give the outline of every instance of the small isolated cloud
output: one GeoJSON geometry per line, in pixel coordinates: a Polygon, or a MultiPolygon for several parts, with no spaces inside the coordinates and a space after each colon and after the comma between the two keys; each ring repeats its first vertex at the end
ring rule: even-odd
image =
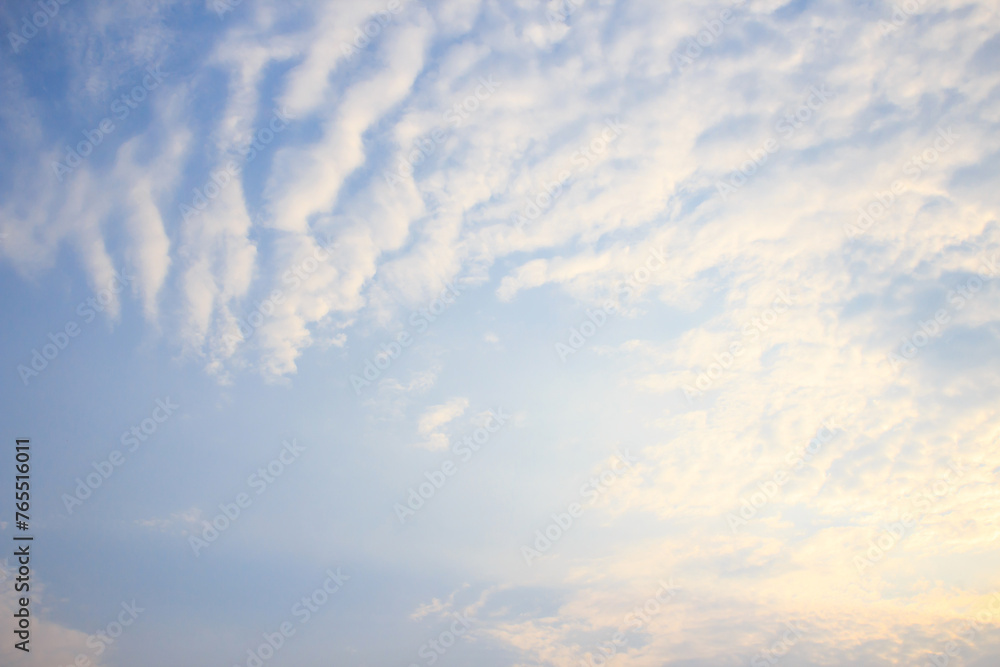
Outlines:
{"type": "Polygon", "coordinates": [[[469,403],[468,398],[454,398],[443,404],[432,406],[425,411],[418,421],[418,432],[423,438],[420,446],[427,449],[436,450],[443,450],[448,448],[448,438],[440,429],[462,415],[468,407],[469,403]]]}
{"type": "Polygon", "coordinates": [[[163,532],[168,532],[179,527],[183,533],[189,528],[193,526],[198,526],[202,524],[201,511],[197,507],[194,507],[184,512],[173,513],[167,518],[140,519],[135,522],[139,526],[163,532]]]}
{"type": "Polygon", "coordinates": [[[416,610],[410,616],[411,620],[418,621],[428,616],[435,615],[440,616],[453,608],[456,595],[460,592],[469,588],[471,586],[466,583],[460,588],[452,592],[444,602],[438,598],[433,598],[431,602],[420,604],[416,610]]]}

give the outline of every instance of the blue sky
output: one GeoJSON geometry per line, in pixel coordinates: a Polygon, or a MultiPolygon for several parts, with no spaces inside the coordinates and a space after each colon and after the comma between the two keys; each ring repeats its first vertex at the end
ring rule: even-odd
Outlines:
{"type": "MultiPolygon", "coordinates": [[[[1000,580],[997,575],[1000,351],[1000,200],[995,182],[1000,152],[1000,15],[994,3],[934,2],[495,0],[229,3],[42,0],[0,6],[0,152],[0,298],[3,306],[0,390],[4,442],[32,438],[32,654],[0,645],[3,664],[128,666],[289,665],[681,666],[995,664],[1000,656],[1000,580]]],[[[9,555],[0,557],[0,607],[8,620],[17,604],[9,555]]],[[[13,497],[12,454],[0,468],[0,494],[13,497]]],[[[0,537],[16,533],[6,500],[0,537]]]]}

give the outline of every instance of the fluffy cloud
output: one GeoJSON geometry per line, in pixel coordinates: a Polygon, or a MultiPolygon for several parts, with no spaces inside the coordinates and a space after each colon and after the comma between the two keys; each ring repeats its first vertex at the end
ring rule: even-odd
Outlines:
{"type": "MultiPolygon", "coordinates": [[[[535,329],[503,330],[495,319],[520,307],[541,322],[613,301],[624,313],[619,329],[572,359],[599,380],[580,383],[581,422],[618,400],[630,407],[619,428],[637,428],[642,473],[592,510],[592,530],[609,539],[570,540],[528,572],[492,562],[482,569],[502,582],[437,596],[413,613],[419,619],[464,606],[477,617],[476,640],[513,652],[520,664],[578,665],[670,576],[684,589],[621,650],[633,665],[745,663],[773,644],[786,621],[806,626],[794,649],[798,664],[829,664],[831,654],[856,664],[910,664],[926,659],[1000,588],[983,562],[995,548],[1000,512],[995,491],[998,375],[1000,246],[996,174],[1000,17],[989,3],[866,3],[750,1],[717,5],[554,1],[408,3],[385,19],[382,3],[242,3],[195,52],[210,65],[189,76],[183,57],[162,64],[174,74],[63,183],[50,168],[159,54],[155,47],[181,39],[167,20],[114,19],[105,5],[72,14],[65,57],[88,56],[60,96],[87,98],[64,119],[46,114],[25,68],[0,62],[6,91],[0,117],[15,164],[3,166],[0,253],[25,277],[47,271],[65,246],[75,253],[92,289],[100,289],[122,265],[136,268],[136,287],[108,309],[112,320],[133,307],[176,348],[227,383],[249,370],[273,380],[293,377],[310,346],[363,357],[454,281],[465,289],[473,336],[532,354],[535,329]],[[101,60],[85,36],[141,27],[125,50],[101,60]],[[868,551],[906,511],[916,522],[875,561],[868,551]],[[800,468],[796,463],[824,423],[835,423],[830,440],[800,468]],[[286,129],[261,135],[278,109],[289,118],[286,129]],[[637,272],[654,250],[663,260],[640,280],[637,272]],[[241,172],[222,185],[212,179],[232,162],[241,172]],[[530,605],[540,588],[550,605],[530,605]]],[[[447,449],[447,429],[476,401],[433,350],[382,378],[367,403],[389,421],[414,417],[425,450],[447,449]]],[[[967,651],[987,661],[998,641],[993,618],[967,651]]],[[[514,383],[543,385],[550,369],[533,365],[514,383]]],[[[553,390],[543,407],[553,412],[569,399],[553,390]]],[[[484,483],[482,507],[493,507],[500,494],[484,483]]],[[[569,436],[543,443],[557,453],[570,449],[569,436]]]]}

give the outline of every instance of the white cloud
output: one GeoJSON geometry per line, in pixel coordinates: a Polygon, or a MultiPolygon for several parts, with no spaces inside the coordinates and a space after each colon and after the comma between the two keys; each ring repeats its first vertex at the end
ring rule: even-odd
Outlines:
{"type": "MultiPolygon", "coordinates": [[[[106,656],[95,656],[92,649],[87,646],[88,633],[60,625],[50,619],[56,601],[49,596],[48,588],[33,575],[29,610],[31,614],[29,652],[25,653],[13,646],[19,640],[12,634],[0,646],[0,658],[7,664],[17,664],[28,659],[34,664],[58,665],[71,664],[82,654],[96,667],[107,665],[106,656]]],[[[21,596],[14,588],[14,577],[0,581],[0,612],[13,628],[14,613],[21,608],[18,601],[21,596]]],[[[10,572],[13,576],[13,566],[10,572]]]]}
{"type": "Polygon", "coordinates": [[[432,406],[425,410],[418,421],[417,428],[418,432],[423,439],[419,446],[433,450],[444,450],[448,448],[449,442],[448,436],[441,432],[442,428],[464,414],[469,404],[468,398],[455,397],[443,404],[432,406]]]}
{"type": "MultiPolygon", "coordinates": [[[[992,477],[1000,426],[991,401],[1000,380],[994,361],[1000,311],[995,280],[959,309],[947,295],[1000,250],[996,71],[988,44],[1000,29],[996,10],[987,4],[937,3],[885,36],[877,23],[892,16],[891,4],[750,2],[683,72],[675,59],[724,5],[590,2],[552,23],[545,14],[560,3],[410,3],[361,54],[345,59],[339,48],[381,3],[324,3],[304,13],[247,2],[245,20],[224,23],[205,71],[187,81],[172,77],[148,104],[148,126],[137,121],[61,184],[50,173],[66,142],[14,64],[0,63],[6,96],[0,114],[15,159],[0,198],[1,253],[24,276],[40,275],[69,247],[97,290],[127,261],[139,272],[135,304],[127,293],[109,309],[113,319],[132,306],[224,382],[246,368],[275,380],[293,375],[306,348],[325,345],[349,359],[364,358],[452,280],[467,289],[453,319],[484,334],[483,366],[521,371],[511,382],[542,383],[550,369],[521,368],[540,343],[531,336],[577,303],[579,313],[613,295],[655,247],[669,258],[624,304],[629,316],[572,358],[566,370],[602,369],[561,389],[579,391],[581,423],[620,399],[629,423],[641,425],[642,475],[592,512],[597,539],[564,545],[529,573],[493,568],[500,582],[479,600],[480,634],[533,663],[574,664],[646,596],[650,571],[684,578],[689,596],[657,618],[627,651],[630,665],[659,665],[668,659],[717,664],[767,645],[769,629],[792,617],[809,619],[811,632],[796,649],[804,661],[849,654],[861,664],[911,664],[998,580],[976,569],[975,585],[950,576],[991,553],[1000,519],[992,477]],[[922,517],[919,530],[861,577],[852,562],[907,497],[937,481],[949,462],[967,466],[961,485],[922,517]],[[274,106],[285,104],[295,119],[205,210],[185,222],[177,208],[242,146],[274,106]],[[832,415],[844,425],[836,439],[735,536],[725,519],[832,415]],[[520,586],[546,587],[563,595],[555,613],[512,617],[488,604],[520,586]],[[887,356],[940,308],[950,308],[948,328],[897,371],[887,356]],[[843,230],[896,181],[904,183],[884,217],[855,240],[843,230]],[[835,93],[789,134],[779,122],[802,108],[814,85],[835,93]],[[913,173],[913,159],[932,151],[939,127],[953,127],[958,141],[913,173]],[[282,298],[247,336],[240,324],[276,289],[282,298]],[[772,322],[761,319],[781,289],[794,295],[794,304],[772,322]],[[521,329],[492,319],[518,308],[534,318],[521,329]],[[743,167],[752,174],[724,199],[717,189],[743,167]],[[761,166],[748,162],[770,138],[780,146],[761,166]],[[711,381],[689,403],[682,392],[704,375],[711,381]],[[500,87],[475,96],[491,76],[500,87]],[[328,240],[326,256],[304,268],[328,240]],[[734,341],[743,351],[724,363],[734,341]]],[[[362,405],[389,422],[415,414],[421,447],[440,452],[483,384],[474,373],[448,367],[452,331],[444,322],[374,387],[362,405]]],[[[129,61],[148,59],[174,36],[129,8],[123,25],[104,3],[72,33],[73,53],[87,56],[69,86],[80,113],[103,113],[129,61]],[[138,23],[137,36],[103,60],[97,56],[112,31],[138,23]]],[[[442,593],[412,614],[418,620],[460,606],[442,593]]],[[[569,436],[537,454],[556,458],[588,443],[569,436]]],[[[197,519],[178,515],[141,524],[162,530],[197,519]]]]}

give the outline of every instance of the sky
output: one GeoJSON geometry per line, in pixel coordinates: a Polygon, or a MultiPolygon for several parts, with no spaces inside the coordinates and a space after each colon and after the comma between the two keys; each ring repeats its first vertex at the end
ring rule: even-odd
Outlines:
{"type": "Polygon", "coordinates": [[[962,0],[743,0],[716,2],[633,0],[93,0],[9,0],[0,4],[0,438],[0,605],[3,665],[103,667],[723,666],[924,665],[1000,665],[1000,279],[1000,5],[962,0]],[[17,537],[30,533],[30,653],[15,648],[17,537]],[[30,439],[30,530],[15,527],[15,440],[30,439]]]}

